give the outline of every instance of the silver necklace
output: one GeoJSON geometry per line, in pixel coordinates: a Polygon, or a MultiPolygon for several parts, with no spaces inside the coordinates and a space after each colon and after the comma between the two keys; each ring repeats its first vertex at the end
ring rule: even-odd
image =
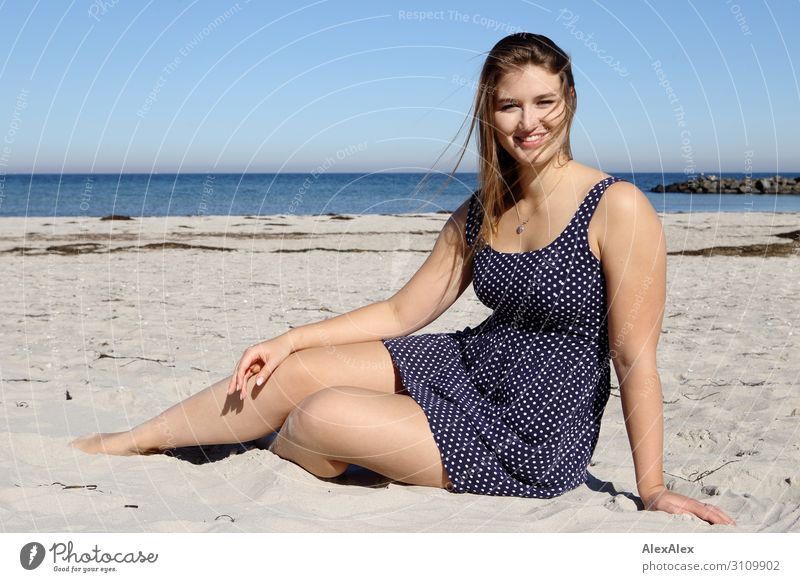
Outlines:
{"type": "MultiPolygon", "coordinates": [[[[516,234],[521,234],[525,230],[525,226],[532,216],[534,211],[546,201],[555,190],[558,185],[563,177],[563,173],[562,175],[556,183],[556,184],[540,203],[531,211],[531,216],[527,219],[519,223],[516,229],[516,234]]],[[[520,217],[517,208],[515,204],[515,210],[517,211],[518,217],[520,217]]]]}

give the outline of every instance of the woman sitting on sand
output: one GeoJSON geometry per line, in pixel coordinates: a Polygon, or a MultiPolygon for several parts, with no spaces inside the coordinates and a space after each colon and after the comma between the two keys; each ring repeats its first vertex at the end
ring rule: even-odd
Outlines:
{"type": "Polygon", "coordinates": [[[615,365],[640,498],[646,509],[695,515],[713,524],[734,524],[721,509],[665,489],[662,477],[663,427],[661,386],[655,361],[665,300],[666,246],[660,220],[645,195],[632,184],[572,160],[569,136],[577,101],[569,57],[546,36],[518,32],[501,40],[492,48],[482,68],[467,142],[478,125],[480,188],[457,208],[442,229],[428,258],[411,279],[393,296],[333,318],[297,328],[246,349],[232,374],[129,431],[87,435],[71,444],[89,453],[148,454],[183,446],[245,442],[279,431],[269,450],[324,479],[342,474],[351,462],[403,483],[444,488],[453,492],[545,498],[558,496],[583,484],[599,435],[601,418],[610,393],[610,360],[615,365]],[[478,299],[494,311],[478,325],[453,332],[410,335],[437,319],[472,282],[478,299]]]}

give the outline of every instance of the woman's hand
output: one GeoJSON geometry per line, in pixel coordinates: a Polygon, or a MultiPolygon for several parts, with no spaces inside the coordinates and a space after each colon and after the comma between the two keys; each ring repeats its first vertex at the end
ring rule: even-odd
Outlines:
{"type": "Polygon", "coordinates": [[[253,375],[257,374],[256,385],[260,386],[265,382],[283,360],[292,353],[293,349],[285,335],[253,345],[245,350],[237,365],[229,383],[227,394],[231,395],[239,389],[241,401],[245,399],[247,382],[253,375]]]}
{"type": "Polygon", "coordinates": [[[691,498],[671,491],[663,487],[640,497],[646,510],[661,511],[673,514],[689,514],[694,515],[712,524],[736,525],[735,521],[726,514],[719,508],[711,504],[701,502],[691,498]]]}

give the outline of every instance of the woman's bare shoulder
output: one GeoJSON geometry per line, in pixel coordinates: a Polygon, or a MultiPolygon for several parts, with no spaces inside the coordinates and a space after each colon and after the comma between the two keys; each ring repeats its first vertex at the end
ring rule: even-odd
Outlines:
{"type": "Polygon", "coordinates": [[[628,223],[632,220],[639,219],[650,221],[659,221],[658,215],[646,195],[632,182],[625,180],[620,180],[608,186],[600,199],[596,211],[604,214],[604,223],[628,223]]]}
{"type": "Polygon", "coordinates": [[[597,231],[596,235],[601,256],[604,248],[614,238],[624,238],[632,236],[635,231],[639,233],[639,237],[644,236],[650,238],[658,239],[663,237],[663,226],[657,212],[645,194],[634,184],[628,181],[617,181],[607,187],[598,204],[592,222],[596,224],[597,231]]]}

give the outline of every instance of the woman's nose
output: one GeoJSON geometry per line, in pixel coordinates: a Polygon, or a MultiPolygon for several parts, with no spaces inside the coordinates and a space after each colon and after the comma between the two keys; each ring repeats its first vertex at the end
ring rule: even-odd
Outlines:
{"type": "Polygon", "coordinates": [[[519,126],[520,129],[526,131],[538,128],[540,124],[540,117],[539,112],[532,108],[523,108],[519,126]]]}

